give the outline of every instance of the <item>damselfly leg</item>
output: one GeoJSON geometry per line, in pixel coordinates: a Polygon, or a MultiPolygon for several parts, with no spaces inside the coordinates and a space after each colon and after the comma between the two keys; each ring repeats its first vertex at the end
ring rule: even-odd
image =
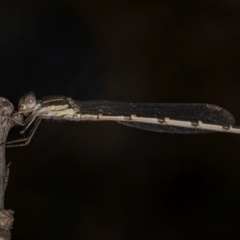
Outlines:
{"type": "Polygon", "coordinates": [[[24,134],[29,127],[30,127],[37,117],[37,115],[35,111],[33,115],[32,113],[30,117],[27,117],[29,118],[25,121],[24,125],[26,125],[26,126],[22,131],[21,129],[20,134],[24,134]]]}
{"type": "Polygon", "coordinates": [[[31,120],[31,124],[27,126],[29,127],[34,121],[34,123],[33,128],[31,130],[28,137],[25,137],[21,139],[10,141],[9,141],[5,143],[6,147],[16,147],[25,146],[29,144],[39,125],[42,119],[42,117],[38,117],[37,119],[36,116],[32,122],[31,120]]]}
{"type": "Polygon", "coordinates": [[[32,112],[30,116],[29,116],[24,120],[23,121],[23,117],[22,113],[17,112],[12,116],[4,116],[6,117],[10,120],[14,122],[16,126],[17,125],[20,126],[24,126],[30,121],[34,118],[36,118],[36,112],[32,112]],[[22,119],[20,121],[18,118],[20,115],[22,119]]]}
{"type": "Polygon", "coordinates": [[[6,116],[17,125],[22,126],[26,126],[22,131],[21,129],[20,134],[24,134],[28,128],[32,125],[35,120],[36,120],[35,124],[34,124],[33,128],[30,132],[29,136],[28,137],[24,137],[20,139],[12,141],[10,141],[0,144],[1,145],[6,144],[6,147],[23,146],[27,145],[30,141],[36,130],[40,122],[38,124],[38,118],[36,121],[37,116],[37,112],[35,111],[34,110],[23,122],[23,116],[22,114],[18,112],[13,115],[12,117],[6,116]],[[22,117],[21,121],[19,121],[19,117],[21,116],[22,117]],[[18,142],[23,142],[23,144],[17,144],[15,143],[20,143],[18,142]]]}

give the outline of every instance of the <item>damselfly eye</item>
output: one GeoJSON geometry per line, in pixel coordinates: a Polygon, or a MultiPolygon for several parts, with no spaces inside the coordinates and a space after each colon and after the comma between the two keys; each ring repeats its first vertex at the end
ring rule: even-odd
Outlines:
{"type": "Polygon", "coordinates": [[[34,95],[30,94],[26,96],[24,100],[24,103],[27,108],[31,108],[35,107],[36,103],[36,99],[34,95]]]}

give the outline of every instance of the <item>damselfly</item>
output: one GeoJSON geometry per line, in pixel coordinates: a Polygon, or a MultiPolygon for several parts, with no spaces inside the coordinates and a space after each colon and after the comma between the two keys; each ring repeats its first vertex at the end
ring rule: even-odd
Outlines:
{"type": "Polygon", "coordinates": [[[36,100],[34,93],[27,93],[19,101],[18,111],[14,115],[22,115],[24,120],[21,122],[12,118],[16,125],[20,125],[24,127],[19,133],[24,134],[31,125],[31,130],[29,136],[18,140],[6,142],[7,147],[25,146],[30,142],[34,134],[42,119],[77,121],[114,121],[127,126],[155,132],[176,133],[198,133],[221,132],[235,133],[240,134],[240,127],[234,126],[235,120],[231,113],[224,109],[215,105],[210,104],[188,103],[129,103],[106,101],[76,101],[70,98],[63,96],[50,96],[42,98],[42,100],[36,100]]]}

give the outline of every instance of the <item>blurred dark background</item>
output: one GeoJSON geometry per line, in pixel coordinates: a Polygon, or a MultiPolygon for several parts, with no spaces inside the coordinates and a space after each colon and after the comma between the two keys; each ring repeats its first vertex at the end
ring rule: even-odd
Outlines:
{"type": "MultiPolygon", "coordinates": [[[[11,162],[10,179],[6,194],[6,207],[15,210],[15,220],[11,238],[17,240],[44,239],[123,240],[235,239],[240,239],[240,181],[239,170],[240,136],[227,134],[177,135],[153,133],[130,128],[113,123],[58,123],[49,121],[41,124],[30,145],[23,148],[7,149],[6,156],[7,162],[11,162]]],[[[175,0],[151,1],[138,0],[118,1],[6,1],[2,0],[0,4],[0,95],[7,98],[16,105],[22,94],[32,90],[38,98],[50,94],[63,94],[79,100],[92,100],[96,99],[135,102],[198,102],[211,103],[224,107],[233,113],[238,124],[240,124],[240,2],[233,0],[179,1],[175,0]]]]}

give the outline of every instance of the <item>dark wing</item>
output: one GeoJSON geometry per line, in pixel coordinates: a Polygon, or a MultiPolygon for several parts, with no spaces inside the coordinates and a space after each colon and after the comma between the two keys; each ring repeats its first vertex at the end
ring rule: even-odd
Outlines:
{"type": "MultiPolygon", "coordinates": [[[[234,125],[235,121],[231,113],[224,109],[215,105],[208,104],[190,103],[184,104],[186,103],[129,103],[106,101],[82,101],[80,102],[76,101],[76,103],[79,107],[82,114],[101,114],[109,116],[129,116],[131,113],[139,117],[162,118],[166,117],[178,120],[195,121],[201,120],[205,123],[224,125],[234,125]]],[[[188,128],[145,123],[131,122],[118,122],[121,124],[128,126],[155,132],[178,133],[207,133],[211,131],[194,128],[188,128]]]]}

